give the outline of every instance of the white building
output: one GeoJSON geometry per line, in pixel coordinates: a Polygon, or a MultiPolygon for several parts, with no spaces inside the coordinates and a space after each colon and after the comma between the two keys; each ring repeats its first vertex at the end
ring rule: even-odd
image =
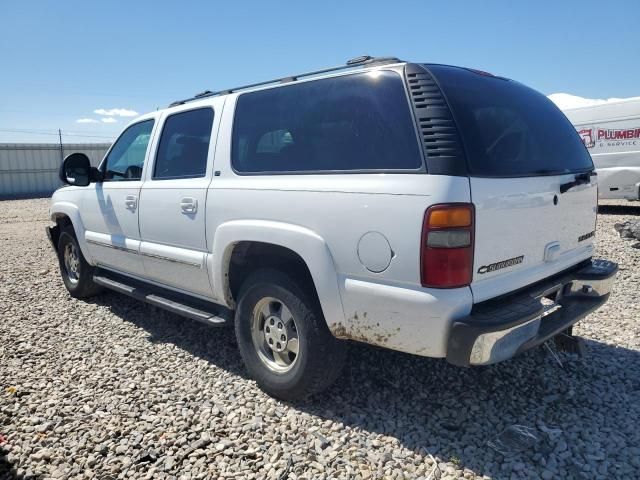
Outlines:
{"type": "Polygon", "coordinates": [[[85,153],[90,159],[93,165],[97,166],[111,144],[63,144],[62,150],[60,144],[35,144],[7,143],[0,145],[0,199],[42,196],[48,196],[61,185],[58,175],[58,171],[63,157],[71,153],[76,152],[85,153]]]}

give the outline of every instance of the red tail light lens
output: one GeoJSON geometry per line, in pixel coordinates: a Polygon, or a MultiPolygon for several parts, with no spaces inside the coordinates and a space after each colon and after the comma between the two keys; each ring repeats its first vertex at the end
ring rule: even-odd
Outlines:
{"type": "Polygon", "coordinates": [[[426,211],[423,222],[421,252],[421,282],[424,287],[439,288],[454,288],[466,286],[471,283],[473,271],[474,227],[474,209],[472,204],[463,203],[434,205],[426,211]]]}

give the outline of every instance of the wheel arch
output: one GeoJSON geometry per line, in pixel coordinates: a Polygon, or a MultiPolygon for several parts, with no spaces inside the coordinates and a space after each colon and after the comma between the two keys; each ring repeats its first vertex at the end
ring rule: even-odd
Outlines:
{"type": "MultiPolygon", "coordinates": [[[[335,265],[329,248],[323,238],[307,228],[285,223],[261,220],[239,220],[225,223],[217,228],[214,236],[210,268],[215,297],[221,300],[230,308],[235,308],[234,289],[238,280],[231,278],[234,252],[238,254],[238,249],[247,248],[247,245],[260,245],[267,251],[288,255],[287,260],[298,259],[302,262],[311,281],[326,320],[328,324],[344,321],[344,315],[335,265]]],[[[258,263],[257,267],[265,266],[258,263]]]]}
{"type": "MultiPolygon", "coordinates": [[[[84,232],[85,232],[84,226],[80,216],[78,207],[74,204],[67,202],[54,202],[50,208],[50,219],[55,222],[58,229],[57,235],[59,235],[65,226],[70,225],[74,231],[82,253],[86,260],[90,265],[94,265],[93,259],[89,251],[84,232]]],[[[55,241],[57,246],[57,237],[55,241]]]]}

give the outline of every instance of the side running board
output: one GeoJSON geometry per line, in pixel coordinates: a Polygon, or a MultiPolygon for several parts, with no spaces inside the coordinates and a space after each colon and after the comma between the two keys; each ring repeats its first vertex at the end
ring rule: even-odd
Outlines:
{"type": "Polygon", "coordinates": [[[196,320],[209,325],[219,327],[232,324],[232,318],[231,311],[224,307],[213,303],[194,298],[121,275],[98,268],[92,280],[97,284],[109,289],[129,296],[164,309],[179,315],[196,320]]]}

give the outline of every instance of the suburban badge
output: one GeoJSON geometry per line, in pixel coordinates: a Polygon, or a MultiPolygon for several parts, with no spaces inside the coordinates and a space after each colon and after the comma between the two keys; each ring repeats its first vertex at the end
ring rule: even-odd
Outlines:
{"type": "Polygon", "coordinates": [[[578,242],[581,242],[590,238],[595,237],[595,231],[591,231],[591,232],[581,235],[578,238],[578,242]]]}
{"type": "Polygon", "coordinates": [[[524,258],[524,254],[520,256],[516,257],[502,261],[487,265],[482,266],[478,269],[477,273],[482,274],[489,273],[501,269],[513,266],[522,263],[524,258]]]}

